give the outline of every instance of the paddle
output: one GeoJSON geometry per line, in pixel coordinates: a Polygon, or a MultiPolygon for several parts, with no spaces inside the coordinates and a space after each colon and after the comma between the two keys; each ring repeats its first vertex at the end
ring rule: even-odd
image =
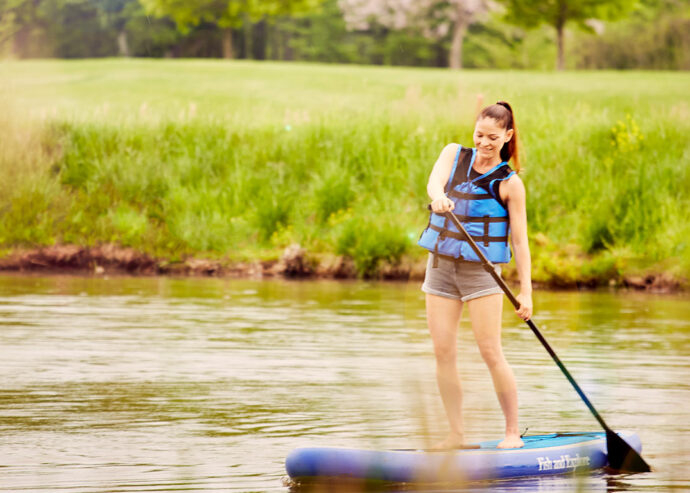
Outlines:
{"type": "MultiPolygon", "coordinates": [[[[608,457],[609,465],[612,469],[623,472],[648,472],[652,470],[639,453],[609,427],[587,397],[533,322],[530,318],[526,323],[536,336],[555,362],[600,424],[606,432],[608,457]]],[[[446,212],[445,216],[454,224],[460,233],[464,235],[471,247],[480,259],[485,269],[495,280],[516,309],[520,308],[520,304],[500,275],[496,272],[493,264],[488,260],[453,212],[446,212]]]]}

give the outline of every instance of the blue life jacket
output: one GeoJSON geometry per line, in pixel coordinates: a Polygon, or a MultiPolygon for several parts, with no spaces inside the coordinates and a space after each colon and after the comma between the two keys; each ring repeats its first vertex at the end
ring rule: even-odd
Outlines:
{"type": "MultiPolygon", "coordinates": [[[[508,263],[512,257],[508,242],[509,226],[509,213],[498,196],[498,186],[494,187],[496,183],[507,179],[514,174],[506,162],[502,162],[489,171],[473,179],[469,179],[476,156],[476,149],[459,146],[448,183],[445,188],[446,194],[455,204],[454,213],[488,259],[494,263],[508,263]],[[478,186],[480,180],[486,188],[478,186]]],[[[431,212],[428,226],[417,243],[442,258],[479,262],[479,258],[454,224],[443,215],[431,212]]]]}

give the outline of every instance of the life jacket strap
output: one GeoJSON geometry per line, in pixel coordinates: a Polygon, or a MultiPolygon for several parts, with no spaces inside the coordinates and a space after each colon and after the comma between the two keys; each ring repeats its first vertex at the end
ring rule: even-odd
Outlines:
{"type": "Polygon", "coordinates": [[[438,265],[438,259],[442,259],[448,261],[456,263],[465,264],[476,264],[478,263],[473,261],[462,258],[464,257],[457,258],[447,255],[434,253],[432,255],[434,264],[438,265]]]}
{"type": "Polygon", "coordinates": [[[496,223],[509,222],[508,216],[499,217],[485,216],[473,216],[457,215],[456,213],[456,217],[462,222],[470,222],[487,223],[485,224],[492,223],[496,223]]]}
{"type": "Polygon", "coordinates": [[[434,258],[432,267],[437,269],[438,265],[438,260],[436,256],[438,253],[439,242],[443,239],[447,232],[448,221],[448,217],[446,215],[444,218],[443,227],[438,227],[432,224],[430,219],[429,222],[429,228],[439,232],[438,236],[435,243],[433,252],[434,254],[434,258]]]}
{"type": "Polygon", "coordinates": [[[485,219],[483,222],[484,228],[483,235],[484,233],[484,246],[487,247],[489,246],[489,240],[488,242],[489,234],[489,221],[485,220],[491,217],[489,216],[485,216],[485,219]]]}
{"type": "Polygon", "coordinates": [[[450,197],[454,197],[459,199],[468,200],[481,200],[494,199],[493,195],[489,193],[480,193],[476,194],[474,193],[462,192],[455,190],[451,190],[447,195],[450,197]]]}
{"type": "MultiPolygon", "coordinates": [[[[508,236],[489,236],[488,232],[485,227],[485,235],[469,235],[476,241],[480,241],[486,244],[489,242],[508,242],[508,236]]],[[[440,233],[438,239],[441,239],[442,236],[447,237],[453,238],[459,240],[465,241],[465,236],[458,232],[449,231],[435,225],[431,224],[429,228],[440,233]]],[[[434,250],[435,255],[438,251],[438,241],[434,250]]]]}

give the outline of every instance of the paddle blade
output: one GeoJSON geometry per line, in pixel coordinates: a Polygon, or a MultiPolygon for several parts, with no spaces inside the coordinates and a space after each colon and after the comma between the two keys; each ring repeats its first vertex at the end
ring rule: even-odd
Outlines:
{"type": "Polygon", "coordinates": [[[624,472],[647,472],[652,471],[650,467],[635,449],[634,449],[624,440],[617,434],[608,428],[606,431],[609,467],[617,471],[624,472]]]}

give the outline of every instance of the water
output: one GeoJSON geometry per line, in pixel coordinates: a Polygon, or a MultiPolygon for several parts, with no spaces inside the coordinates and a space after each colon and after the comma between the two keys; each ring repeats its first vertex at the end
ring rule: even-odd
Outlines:
{"type": "MultiPolygon", "coordinates": [[[[133,491],[299,491],[285,483],[284,458],[295,446],[332,445],[372,448],[424,447],[443,437],[447,427],[435,384],[433,356],[424,318],[423,296],[417,283],[303,282],[200,279],[43,277],[0,276],[0,491],[128,492],[133,491]]],[[[580,478],[566,477],[493,482],[454,488],[458,491],[690,491],[690,371],[690,299],[687,295],[661,296],[634,293],[536,292],[534,319],[592,401],[613,428],[635,430],[642,437],[644,458],[656,469],[650,474],[619,476],[597,473],[580,478]]],[[[519,382],[521,426],[531,432],[598,430],[598,424],[529,330],[506,308],[504,316],[504,345],[519,382]]],[[[469,440],[500,439],[503,423],[490,380],[464,319],[459,340],[469,440]]]]}

